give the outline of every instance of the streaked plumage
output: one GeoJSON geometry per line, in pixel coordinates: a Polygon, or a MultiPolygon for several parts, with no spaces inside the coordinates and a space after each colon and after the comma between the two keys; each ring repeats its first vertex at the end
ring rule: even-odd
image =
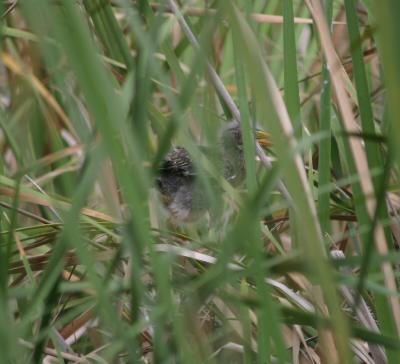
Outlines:
{"type": "MultiPolygon", "coordinates": [[[[157,185],[162,197],[162,202],[176,222],[191,222],[196,220],[207,211],[209,204],[205,196],[204,189],[196,175],[195,167],[189,154],[184,148],[177,147],[170,151],[166,156],[161,166],[159,176],[157,179],[157,185]]],[[[225,126],[222,130],[220,138],[220,144],[215,152],[221,153],[222,164],[221,168],[224,178],[235,187],[239,186],[244,180],[246,174],[241,131],[240,126],[237,122],[231,122],[225,126]]]]}
{"type": "Polygon", "coordinates": [[[208,204],[202,195],[203,190],[201,186],[200,181],[196,178],[192,161],[185,148],[177,147],[167,154],[160,168],[160,174],[157,180],[157,186],[161,194],[163,203],[174,219],[178,222],[190,222],[196,220],[207,210],[208,204]]]}

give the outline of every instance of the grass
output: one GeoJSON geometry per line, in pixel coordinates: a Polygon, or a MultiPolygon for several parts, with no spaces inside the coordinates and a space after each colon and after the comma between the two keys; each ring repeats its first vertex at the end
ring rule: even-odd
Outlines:
{"type": "Polygon", "coordinates": [[[97,362],[146,363],[398,363],[400,359],[400,313],[398,285],[399,195],[399,150],[396,139],[399,89],[396,1],[380,3],[371,1],[226,1],[202,2],[106,0],[78,1],[23,0],[16,2],[2,2],[0,92],[1,161],[0,166],[0,341],[1,363],[97,362]],[[154,187],[159,165],[168,151],[177,144],[186,148],[193,157],[205,188],[203,196],[212,202],[208,214],[195,223],[178,224],[170,220],[154,187]],[[247,175],[244,185],[234,189],[222,176],[217,161],[204,152],[204,146],[217,146],[220,128],[233,118],[241,122],[247,175]],[[263,150],[254,139],[255,127],[269,132],[273,146],[263,150]]]}

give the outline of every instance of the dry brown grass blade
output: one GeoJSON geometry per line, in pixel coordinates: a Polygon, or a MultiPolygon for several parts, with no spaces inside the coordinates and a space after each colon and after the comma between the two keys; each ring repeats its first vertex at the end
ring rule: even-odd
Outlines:
{"type": "MultiPolygon", "coordinates": [[[[380,333],[379,328],[373,316],[372,315],[372,311],[367,304],[361,296],[359,305],[356,308],[356,316],[359,322],[365,327],[373,332],[380,333]]],[[[374,344],[369,344],[365,350],[359,350],[361,354],[362,351],[367,358],[371,354],[372,358],[373,358],[375,363],[386,363],[387,359],[383,348],[378,345],[374,344]],[[370,353],[368,351],[368,346],[370,353]]],[[[355,307],[356,302],[354,289],[353,290],[343,284],[340,288],[342,295],[347,303],[349,307],[355,307]]],[[[340,250],[332,250],[331,255],[333,259],[344,259],[345,257],[344,253],[340,250]]],[[[339,270],[348,275],[351,275],[351,269],[347,269],[343,267],[339,270]]]]}
{"type": "MultiPolygon", "coordinates": [[[[78,165],[69,165],[67,166],[58,168],[50,172],[36,178],[35,182],[39,185],[42,185],[53,179],[66,173],[74,172],[79,170],[80,166],[78,165]]],[[[33,185],[31,182],[26,185],[32,187],[33,185]]]]}
{"type": "Polygon", "coordinates": [[[115,175],[113,169],[112,164],[110,160],[106,160],[101,163],[99,178],[99,186],[102,192],[105,202],[107,209],[112,212],[113,216],[121,217],[120,199],[120,195],[118,189],[118,183],[115,175]]]}
{"type": "MultiPolygon", "coordinates": [[[[279,24],[283,24],[283,16],[258,13],[252,13],[250,16],[255,22],[260,23],[279,24]]],[[[196,7],[184,7],[183,11],[185,15],[194,16],[201,16],[212,15],[216,13],[215,9],[211,9],[196,7]]],[[[309,18],[295,17],[293,22],[296,24],[312,24],[314,20],[309,18]]],[[[156,3],[152,3],[151,6],[153,10],[157,10],[164,9],[162,5],[156,3]]],[[[345,22],[333,22],[334,25],[345,25],[345,22]]],[[[169,13],[173,12],[171,9],[167,8],[164,10],[169,13]]]]}
{"type": "MultiPolygon", "coordinates": [[[[50,224],[51,222],[51,221],[33,213],[25,210],[21,208],[16,208],[16,211],[20,214],[24,216],[28,217],[34,220],[36,220],[44,224],[50,224]]],[[[7,203],[0,201],[0,206],[1,206],[8,209],[12,209],[13,207],[13,206],[7,203]]]]}
{"type": "MultiPolygon", "coordinates": [[[[57,358],[61,357],[65,359],[74,363],[83,363],[86,361],[81,361],[82,357],[77,355],[69,354],[71,353],[61,352],[57,350],[48,348],[44,348],[43,350],[45,354],[46,354],[55,358],[57,358]]],[[[20,339],[19,338],[18,342],[20,346],[33,350],[36,346],[26,340],[20,339]]]]}
{"type": "Polygon", "coordinates": [[[74,319],[63,327],[60,332],[63,338],[67,339],[68,337],[72,336],[75,332],[86,324],[91,320],[93,320],[94,315],[94,311],[93,308],[91,308],[81,314],[74,319]]]}
{"type": "MultiPolygon", "coordinates": [[[[42,271],[48,262],[51,256],[51,253],[46,253],[36,256],[25,256],[30,267],[33,272],[42,271]]],[[[74,266],[78,264],[79,262],[76,257],[74,253],[68,251],[64,256],[64,267],[74,266]]],[[[10,268],[9,270],[10,274],[24,273],[25,269],[24,265],[22,261],[17,261],[10,264],[10,268]]],[[[21,256],[25,254],[23,250],[19,252],[21,256]]],[[[24,246],[20,242],[19,249],[20,249],[24,246]]]]}
{"type": "Polygon", "coordinates": [[[50,92],[37,77],[20,64],[19,62],[12,58],[8,53],[2,52],[0,55],[1,60],[2,60],[6,67],[10,69],[14,73],[27,81],[43,98],[47,103],[55,112],[60,118],[66,127],[74,136],[79,141],[78,135],[71,121],[52,94],[50,92]]]}
{"type": "Polygon", "coordinates": [[[26,174],[28,170],[32,170],[32,168],[46,166],[67,157],[76,154],[80,153],[84,154],[84,146],[80,145],[73,145],[75,146],[68,147],[61,150],[59,150],[53,153],[48,154],[41,158],[35,161],[33,165],[31,165],[27,168],[22,171],[21,170],[21,174],[26,174]]]}
{"type": "MultiPolygon", "coordinates": [[[[48,199],[24,192],[20,192],[19,197],[20,201],[22,201],[48,207],[60,207],[66,210],[70,209],[70,204],[66,202],[56,201],[53,202],[48,199]]],[[[81,213],[86,216],[108,222],[117,223],[117,221],[112,217],[108,215],[92,209],[88,208],[82,208],[81,213]]],[[[5,195],[10,197],[14,197],[15,193],[15,189],[8,187],[0,186],[0,194],[5,195]]]]}
{"type": "Polygon", "coordinates": [[[314,348],[310,347],[307,342],[303,332],[301,326],[297,325],[294,325],[294,330],[297,334],[303,346],[305,352],[303,354],[305,358],[302,361],[303,363],[306,359],[309,363],[313,363],[320,364],[321,362],[320,358],[315,351],[314,348]]]}
{"type": "MultiPolygon", "coordinates": [[[[358,133],[359,127],[353,116],[352,108],[347,95],[344,78],[338,67],[341,63],[333,45],[328,26],[325,18],[323,9],[319,0],[306,0],[306,3],[314,19],[321,40],[321,44],[330,72],[333,88],[339,109],[342,116],[343,126],[348,133],[358,133]]],[[[366,154],[360,138],[350,138],[349,143],[354,159],[357,171],[360,178],[360,183],[364,196],[366,196],[366,205],[369,216],[373,218],[376,207],[376,202],[372,180],[369,170],[366,154]]],[[[381,267],[384,277],[385,287],[392,292],[396,292],[397,288],[393,269],[390,263],[384,262],[381,267]]],[[[375,242],[377,251],[383,255],[388,254],[388,247],[382,225],[377,223],[374,233],[375,242]]],[[[392,295],[389,299],[390,301],[392,312],[398,334],[400,335],[400,304],[398,298],[392,295]]]]}
{"type": "MultiPolygon", "coordinates": [[[[243,327],[241,323],[237,318],[236,314],[232,310],[222,299],[216,296],[212,300],[213,303],[224,316],[224,317],[228,318],[228,321],[235,334],[242,339],[245,339],[243,327]]],[[[257,344],[253,337],[252,339],[251,337],[251,346],[254,351],[257,351],[257,344]]]]}

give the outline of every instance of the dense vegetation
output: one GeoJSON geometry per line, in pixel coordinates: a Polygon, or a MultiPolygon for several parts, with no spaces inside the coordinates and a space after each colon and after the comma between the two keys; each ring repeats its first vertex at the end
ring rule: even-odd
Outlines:
{"type": "Polygon", "coordinates": [[[400,363],[400,308],[398,287],[400,228],[399,170],[400,60],[400,3],[396,0],[257,0],[169,1],[125,0],[17,0],[1,2],[0,105],[1,152],[0,165],[0,363],[155,363],[400,363]],[[207,214],[193,223],[176,223],[167,213],[154,186],[162,160],[174,145],[188,149],[204,187],[204,199],[211,202],[207,214]],[[219,144],[220,129],[232,119],[241,122],[247,175],[243,186],[233,187],[223,177],[218,163],[207,150],[219,144]],[[253,137],[256,128],[269,132],[272,146],[263,150],[253,137]]]}

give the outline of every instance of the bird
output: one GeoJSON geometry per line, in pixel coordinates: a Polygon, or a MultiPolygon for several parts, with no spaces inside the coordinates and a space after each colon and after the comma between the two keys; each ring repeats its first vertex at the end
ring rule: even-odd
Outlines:
{"type": "MultiPolygon", "coordinates": [[[[205,188],[201,180],[197,175],[195,165],[188,151],[182,147],[174,147],[165,157],[161,164],[156,182],[156,186],[160,193],[162,203],[169,213],[172,220],[178,223],[189,223],[198,220],[208,209],[210,204],[206,197],[205,188]]],[[[223,127],[220,136],[218,151],[220,153],[222,166],[221,166],[223,177],[234,187],[240,186],[244,181],[246,174],[245,161],[242,136],[240,124],[233,120],[223,127]]],[[[259,143],[264,146],[270,146],[268,134],[262,131],[257,129],[255,133],[256,138],[259,143]]]]}

